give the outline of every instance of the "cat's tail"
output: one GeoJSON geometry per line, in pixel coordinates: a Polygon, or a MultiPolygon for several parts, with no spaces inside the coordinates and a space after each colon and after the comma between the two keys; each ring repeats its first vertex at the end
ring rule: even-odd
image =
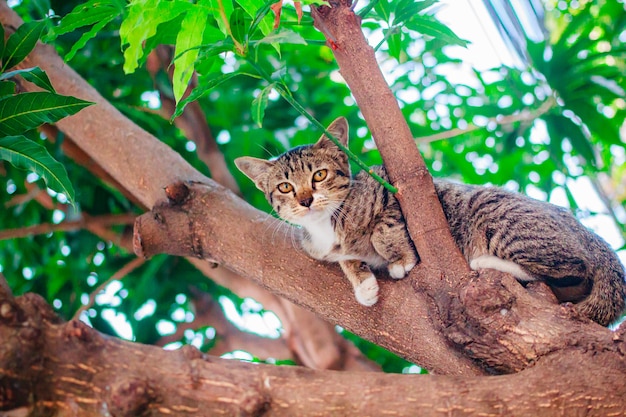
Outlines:
{"type": "Polygon", "coordinates": [[[604,241],[596,241],[594,244],[595,248],[590,248],[596,256],[595,263],[595,270],[592,278],[593,282],[590,294],[581,302],[576,305],[576,309],[582,314],[604,326],[606,326],[616,320],[624,311],[626,304],[626,290],[625,273],[624,268],[616,254],[604,241]]]}

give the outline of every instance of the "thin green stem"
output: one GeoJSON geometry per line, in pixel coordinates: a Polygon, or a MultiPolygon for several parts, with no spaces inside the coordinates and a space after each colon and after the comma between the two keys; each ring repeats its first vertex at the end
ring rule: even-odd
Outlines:
{"type": "Polygon", "coordinates": [[[281,83],[275,83],[267,73],[258,65],[250,60],[248,60],[251,66],[255,68],[264,79],[269,83],[274,83],[274,86],[278,93],[301,114],[305,117],[315,126],[320,130],[353,161],[381,184],[381,185],[394,194],[398,192],[398,189],[376,173],[353,153],[350,149],[345,146],[334,136],[298,102],[293,97],[287,87],[281,83]]]}
{"type": "Polygon", "coordinates": [[[351,151],[345,146],[335,137],[301,105],[295,100],[287,89],[283,85],[277,84],[275,87],[281,96],[287,101],[301,114],[320,130],[352,160],[361,168],[365,170],[371,176],[375,179],[388,190],[393,193],[397,193],[397,188],[392,185],[373,171],[373,170],[362,161],[351,151]]]}

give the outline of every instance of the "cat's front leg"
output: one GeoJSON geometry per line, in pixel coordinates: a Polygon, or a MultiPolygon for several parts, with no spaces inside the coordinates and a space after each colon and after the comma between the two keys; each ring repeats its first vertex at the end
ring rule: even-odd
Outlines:
{"type": "Polygon", "coordinates": [[[379,287],[375,277],[367,265],[358,260],[348,260],[346,261],[340,261],[339,263],[344,273],[351,283],[354,289],[355,296],[358,302],[365,306],[371,306],[377,303],[379,287]]]}
{"type": "Polygon", "coordinates": [[[390,221],[379,223],[374,229],[371,239],[371,242],[376,252],[388,262],[387,268],[390,276],[395,279],[400,279],[405,277],[413,268],[419,260],[416,252],[411,242],[405,227],[403,223],[394,223],[390,221]]]}

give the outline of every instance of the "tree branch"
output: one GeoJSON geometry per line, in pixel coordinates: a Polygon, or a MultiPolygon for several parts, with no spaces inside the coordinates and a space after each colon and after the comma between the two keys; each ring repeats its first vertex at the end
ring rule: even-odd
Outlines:
{"type": "MultiPolygon", "coordinates": [[[[317,371],[295,367],[258,365],[226,360],[204,355],[192,348],[183,348],[174,352],[102,336],[81,322],[59,323],[52,310],[40,297],[30,294],[15,299],[1,290],[4,286],[0,276],[0,340],[7,341],[0,349],[0,410],[18,410],[35,415],[46,415],[59,411],[82,417],[101,416],[103,412],[120,417],[132,417],[148,413],[153,416],[180,415],[208,416],[223,415],[265,416],[373,415],[424,416],[459,415],[575,415],[596,416],[619,415],[625,411],[623,399],[626,395],[624,350],[615,356],[615,348],[598,353],[592,361],[582,350],[544,359],[540,365],[515,375],[488,378],[482,377],[452,378],[432,376],[371,373],[364,377],[364,373],[317,371]],[[549,389],[538,391],[545,383],[545,374],[558,375],[564,370],[577,370],[571,378],[558,378],[551,382],[549,389]],[[596,375],[602,375],[602,384],[597,384],[596,375]],[[31,405],[31,392],[37,393],[31,405]]],[[[612,338],[608,335],[602,343],[610,347],[612,338]]]]}
{"type": "MultiPolygon", "coordinates": [[[[208,168],[214,181],[222,185],[237,194],[241,195],[238,185],[227,167],[224,157],[217,144],[198,101],[193,101],[186,106],[181,116],[177,117],[174,122],[183,132],[187,138],[196,144],[198,157],[203,161],[208,168]]],[[[172,58],[172,50],[170,46],[161,45],[150,53],[147,64],[153,78],[156,79],[156,72],[160,69],[166,71],[171,82],[175,65],[170,65],[172,58]]],[[[174,98],[169,96],[158,83],[162,105],[160,113],[168,119],[173,115],[176,105],[174,98]]],[[[197,78],[194,73],[184,97],[188,95],[191,90],[197,86],[197,78]]]]}
{"type": "MultiPolygon", "coordinates": [[[[155,206],[152,212],[137,219],[135,246],[144,256],[160,251],[211,259],[353,331],[439,373],[452,373],[465,378],[319,372],[292,367],[253,366],[204,357],[191,348],[173,353],[103,337],[76,321],[62,326],[40,298],[31,294],[14,300],[0,283],[0,340],[9,341],[0,347],[0,410],[26,406],[35,398],[35,415],[64,407],[82,415],[100,415],[103,409],[115,416],[137,415],[149,410],[154,415],[170,413],[272,415],[382,414],[392,411],[400,415],[483,414],[539,415],[549,413],[603,415],[626,412],[626,344],[623,333],[615,333],[575,316],[569,307],[550,304],[520,286],[511,276],[495,273],[469,274],[465,262],[453,248],[428,174],[405,125],[391,103],[396,100],[381,89],[377,74],[369,75],[373,60],[349,5],[344,0],[328,11],[324,24],[332,33],[344,77],[363,76],[352,89],[378,142],[395,184],[413,237],[427,267],[414,268],[409,279],[395,282],[381,281],[381,302],[370,309],[358,305],[338,268],[316,262],[288,245],[288,233],[273,237],[268,218],[210,180],[201,176],[172,151],[125,119],[58,59],[50,48],[39,48],[24,65],[43,67],[60,93],[78,96],[99,103],[61,122],[61,127],[75,132],[81,147],[147,206],[153,206],[166,186],[169,199],[155,206]],[[524,371],[501,377],[470,377],[482,370],[451,344],[497,371],[524,371]],[[429,312],[442,323],[435,327],[429,312]],[[416,190],[428,190],[420,199],[416,190]],[[393,149],[391,138],[401,147],[393,149]],[[354,47],[347,35],[354,35],[354,47]]],[[[18,26],[12,11],[0,3],[0,20],[18,26]]]]}
{"type": "Polygon", "coordinates": [[[128,225],[134,222],[136,215],[132,213],[106,215],[96,216],[92,217],[83,212],[81,218],[77,220],[65,221],[57,224],[51,223],[45,223],[14,229],[0,230],[0,240],[19,238],[33,235],[42,234],[58,231],[68,231],[85,228],[89,225],[94,226],[97,224],[103,227],[107,227],[120,224],[128,225]]]}
{"type": "MultiPolygon", "coordinates": [[[[96,103],[75,115],[65,118],[56,125],[75,140],[77,145],[142,204],[151,208],[162,196],[162,190],[176,181],[197,181],[204,184],[206,218],[193,227],[201,238],[209,238],[217,250],[203,251],[204,256],[215,257],[227,268],[314,312],[325,319],[379,344],[436,373],[471,374],[482,373],[477,365],[451,347],[440,331],[433,328],[429,318],[427,301],[415,292],[408,280],[401,282],[382,282],[381,295],[383,302],[373,308],[362,307],[354,300],[349,285],[337,267],[316,262],[296,250],[290,243],[288,227],[274,234],[267,215],[253,208],[230,192],[196,171],[180,156],[156,138],[144,131],[121,114],[60,59],[52,47],[39,44],[28,58],[21,63],[20,67],[38,66],[45,70],[59,94],[70,95],[96,103]]],[[[4,3],[0,3],[0,19],[4,25],[19,26],[22,20],[4,3]]],[[[191,231],[187,222],[178,232],[191,231]]],[[[186,251],[181,249],[169,253],[181,255],[186,251]]],[[[33,90],[32,85],[24,86],[33,90]]]]}
{"type": "Polygon", "coordinates": [[[415,142],[419,145],[420,144],[430,143],[435,141],[453,138],[461,135],[485,128],[490,122],[500,126],[504,126],[519,122],[524,123],[529,123],[540,117],[552,109],[556,105],[556,101],[553,97],[549,97],[538,109],[534,110],[525,109],[516,114],[503,116],[502,114],[495,117],[488,118],[485,126],[480,126],[473,124],[471,124],[464,128],[457,128],[427,136],[415,138],[415,142]]]}

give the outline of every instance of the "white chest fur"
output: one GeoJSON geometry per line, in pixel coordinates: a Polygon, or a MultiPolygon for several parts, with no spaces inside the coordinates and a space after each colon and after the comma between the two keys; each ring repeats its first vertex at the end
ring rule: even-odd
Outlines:
{"type": "Polygon", "coordinates": [[[308,233],[308,240],[306,237],[302,243],[305,250],[313,257],[320,260],[337,261],[333,253],[333,249],[336,247],[337,241],[334,229],[329,216],[324,216],[323,218],[311,219],[301,224],[308,233]]]}

